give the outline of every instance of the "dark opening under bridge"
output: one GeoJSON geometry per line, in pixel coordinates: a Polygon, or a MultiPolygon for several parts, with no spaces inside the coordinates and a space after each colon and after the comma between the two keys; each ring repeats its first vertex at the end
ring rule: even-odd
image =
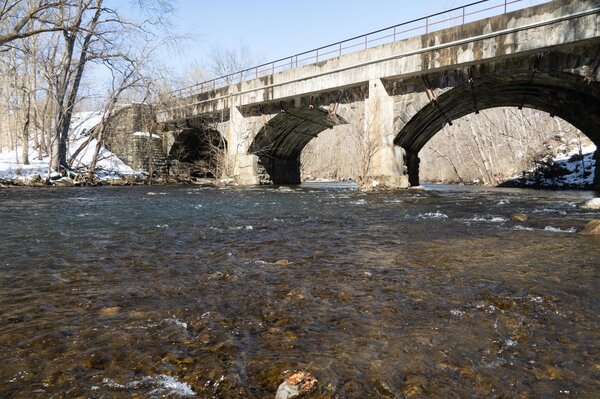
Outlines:
{"type": "Polygon", "coordinates": [[[282,184],[300,184],[300,154],[307,143],[325,129],[338,129],[342,135],[349,125],[362,128],[378,144],[368,171],[370,176],[389,186],[405,187],[418,184],[420,150],[445,125],[460,117],[489,108],[503,106],[530,107],[561,117],[582,131],[600,148],[600,0],[558,0],[511,12],[507,7],[519,1],[482,1],[260,66],[177,91],[170,102],[157,110],[157,120],[176,136],[182,130],[203,130],[210,126],[225,138],[228,174],[240,184],[257,184],[267,181],[282,184]],[[501,14],[470,22],[478,8],[490,13],[496,6],[501,14]],[[406,38],[407,34],[415,25],[425,34],[406,38]],[[459,24],[439,30],[442,24],[459,24]]]}

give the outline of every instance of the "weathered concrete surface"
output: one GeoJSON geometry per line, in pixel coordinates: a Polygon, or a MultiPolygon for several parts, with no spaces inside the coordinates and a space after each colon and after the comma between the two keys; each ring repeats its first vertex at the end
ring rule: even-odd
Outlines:
{"type": "Polygon", "coordinates": [[[280,118],[278,113],[318,108],[335,112],[336,105],[364,102],[364,127],[380,145],[370,167],[370,174],[376,179],[397,186],[418,185],[418,153],[425,143],[446,124],[457,118],[482,109],[500,106],[531,107],[560,116],[585,132],[596,144],[600,144],[600,93],[598,83],[600,79],[600,0],[558,0],[546,4],[384,45],[178,100],[158,111],[159,122],[171,124],[208,115],[225,114],[220,131],[226,136],[233,175],[241,182],[253,184],[260,180],[260,161],[249,149],[268,148],[272,160],[262,162],[269,175],[277,175],[281,182],[297,183],[299,178],[291,169],[296,167],[297,156],[310,137],[319,133],[306,122],[292,128],[275,120],[270,128],[270,118],[280,118]],[[353,98],[352,93],[366,87],[368,92],[367,98],[353,98]],[[274,171],[281,168],[291,168],[287,171],[274,171]]]}

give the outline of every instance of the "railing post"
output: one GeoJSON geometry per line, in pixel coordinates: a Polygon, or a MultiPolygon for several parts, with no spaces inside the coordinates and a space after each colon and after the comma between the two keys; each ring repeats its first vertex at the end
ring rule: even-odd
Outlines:
{"type": "Polygon", "coordinates": [[[258,67],[256,67],[255,70],[255,78],[258,78],[258,67]]]}
{"type": "Polygon", "coordinates": [[[274,76],[275,70],[275,64],[273,61],[272,66],[272,73],[274,76]]]}
{"type": "Polygon", "coordinates": [[[504,14],[508,13],[507,12],[507,0],[504,0],[504,14]]]}
{"type": "Polygon", "coordinates": [[[426,27],[426,32],[424,33],[428,33],[428,23],[429,17],[427,17],[426,20],[426,25],[425,29],[426,27]]]}
{"type": "Polygon", "coordinates": [[[343,55],[342,54],[342,44],[340,41],[339,48],[339,56],[343,55]]]}
{"type": "Polygon", "coordinates": [[[368,36],[366,34],[365,37],[365,49],[367,49],[368,39],[367,41],[368,36]]]}
{"type": "Polygon", "coordinates": [[[393,33],[393,42],[397,41],[396,40],[396,26],[394,26],[393,33]]]}
{"type": "Polygon", "coordinates": [[[465,7],[463,7],[462,10],[462,23],[464,26],[465,22],[465,7]]]}
{"type": "Polygon", "coordinates": [[[316,62],[318,62],[319,58],[319,52],[320,51],[316,50],[316,62]]]}

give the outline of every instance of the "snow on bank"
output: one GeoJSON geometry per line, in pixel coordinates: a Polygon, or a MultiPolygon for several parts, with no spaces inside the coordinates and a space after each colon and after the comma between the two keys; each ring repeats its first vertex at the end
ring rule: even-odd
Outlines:
{"type": "MultiPolygon", "coordinates": [[[[25,181],[38,174],[43,179],[48,177],[57,178],[59,174],[49,168],[50,157],[42,155],[41,159],[37,150],[31,140],[29,146],[29,165],[23,164],[21,159],[22,151],[21,147],[11,151],[0,150],[0,179],[11,181],[25,181]]],[[[67,159],[89,138],[89,132],[101,121],[101,112],[80,112],[73,115],[71,131],[69,137],[67,159]]],[[[134,170],[105,148],[101,147],[98,158],[96,176],[102,180],[121,176],[142,174],[134,170]]],[[[92,160],[97,143],[97,139],[91,139],[73,162],[72,166],[73,170],[86,171],[92,160]]]]}
{"type": "Polygon", "coordinates": [[[582,156],[579,156],[580,152],[579,148],[568,151],[564,151],[559,148],[553,159],[545,159],[542,161],[552,164],[552,169],[560,171],[560,176],[548,176],[548,173],[544,174],[544,169],[548,170],[548,168],[539,168],[536,170],[532,170],[524,177],[514,177],[510,182],[520,186],[525,186],[551,188],[566,188],[589,187],[593,186],[596,168],[594,154],[596,147],[593,143],[580,149],[582,156]]]}

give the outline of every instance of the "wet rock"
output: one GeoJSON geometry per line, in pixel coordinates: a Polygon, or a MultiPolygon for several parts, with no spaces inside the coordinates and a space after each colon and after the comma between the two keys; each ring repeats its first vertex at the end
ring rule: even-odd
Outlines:
{"type": "Polygon", "coordinates": [[[511,221],[516,222],[524,222],[528,220],[528,216],[526,214],[522,213],[514,213],[510,215],[510,217],[511,221]]]}
{"type": "Polygon", "coordinates": [[[600,219],[593,219],[589,222],[588,222],[582,231],[580,231],[581,234],[592,235],[600,235],[600,219]]]}
{"type": "Polygon", "coordinates": [[[412,397],[423,394],[423,385],[424,381],[422,377],[414,375],[405,378],[405,382],[401,390],[402,394],[406,397],[412,397]]]}
{"type": "Polygon", "coordinates": [[[600,198],[593,198],[578,206],[582,209],[600,210],[600,198]]]}
{"type": "Polygon", "coordinates": [[[311,392],[316,388],[317,380],[310,373],[299,371],[287,377],[284,382],[279,385],[275,398],[276,399],[289,399],[298,398],[311,392]]]}

